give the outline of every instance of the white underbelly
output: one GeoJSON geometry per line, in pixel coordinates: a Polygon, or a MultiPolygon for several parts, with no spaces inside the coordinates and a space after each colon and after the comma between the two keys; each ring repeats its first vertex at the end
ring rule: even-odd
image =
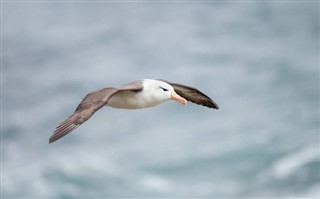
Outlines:
{"type": "Polygon", "coordinates": [[[138,109],[152,107],[158,105],[163,102],[152,100],[145,96],[143,96],[143,92],[123,91],[124,92],[120,92],[111,97],[106,105],[107,106],[115,108],[124,109],[138,109]]]}

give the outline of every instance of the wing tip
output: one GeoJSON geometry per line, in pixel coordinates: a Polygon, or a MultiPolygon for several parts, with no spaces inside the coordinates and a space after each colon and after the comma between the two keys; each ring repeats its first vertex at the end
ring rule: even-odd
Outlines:
{"type": "Polygon", "coordinates": [[[60,124],[53,133],[53,134],[49,139],[49,144],[50,144],[63,137],[70,133],[77,128],[80,124],[74,124],[75,121],[69,121],[67,120],[63,122],[65,124],[60,124]]]}
{"type": "Polygon", "coordinates": [[[49,140],[49,144],[53,143],[55,140],[50,137],[49,140]]]}
{"type": "Polygon", "coordinates": [[[54,133],[49,139],[49,144],[50,144],[54,142],[64,136],[65,135],[60,135],[56,133],[54,133]]]}
{"type": "Polygon", "coordinates": [[[212,108],[215,109],[219,110],[218,109],[220,108],[218,104],[217,106],[217,104],[213,102],[212,104],[212,108]]]}
{"type": "Polygon", "coordinates": [[[210,108],[219,110],[218,109],[220,108],[218,104],[216,104],[213,100],[208,97],[208,100],[206,100],[198,103],[196,104],[200,105],[210,108]]]}
{"type": "Polygon", "coordinates": [[[60,138],[56,138],[55,134],[53,134],[49,139],[49,144],[53,143],[54,142],[60,138]]]}

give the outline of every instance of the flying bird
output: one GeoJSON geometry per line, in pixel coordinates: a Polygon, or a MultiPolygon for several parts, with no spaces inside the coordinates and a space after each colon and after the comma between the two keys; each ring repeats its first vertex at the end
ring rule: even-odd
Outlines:
{"type": "Polygon", "coordinates": [[[156,106],[170,99],[174,100],[184,105],[186,105],[188,101],[214,109],[219,109],[218,105],[211,99],[200,91],[198,89],[180,84],[169,82],[165,80],[153,79],[144,79],[123,85],[117,88],[109,87],[89,93],[80,103],[72,115],[58,125],[49,140],[49,144],[59,139],[68,134],[85,122],[98,110],[104,106],[122,109],[141,109],[156,106]]]}

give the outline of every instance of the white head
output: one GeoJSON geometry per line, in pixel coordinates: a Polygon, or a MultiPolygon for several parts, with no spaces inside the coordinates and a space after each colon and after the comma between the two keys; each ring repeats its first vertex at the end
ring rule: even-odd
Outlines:
{"type": "Polygon", "coordinates": [[[180,96],[175,92],[173,87],[167,83],[162,81],[151,79],[144,79],[143,83],[144,89],[146,92],[148,96],[148,99],[150,99],[154,102],[158,104],[159,104],[166,101],[171,99],[183,104],[184,105],[188,104],[187,103],[186,99],[180,96]]]}

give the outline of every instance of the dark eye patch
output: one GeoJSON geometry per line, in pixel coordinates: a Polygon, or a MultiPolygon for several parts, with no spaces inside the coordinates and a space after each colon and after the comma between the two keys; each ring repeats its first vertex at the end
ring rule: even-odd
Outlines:
{"type": "Polygon", "coordinates": [[[169,90],[160,86],[161,89],[166,92],[166,91],[170,91],[169,90]]]}

